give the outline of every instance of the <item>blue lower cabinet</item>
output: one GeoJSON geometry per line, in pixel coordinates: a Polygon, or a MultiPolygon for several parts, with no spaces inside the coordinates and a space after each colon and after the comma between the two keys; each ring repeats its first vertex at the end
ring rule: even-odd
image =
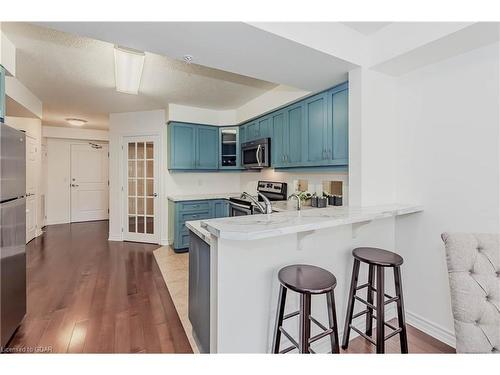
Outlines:
{"type": "Polygon", "coordinates": [[[225,217],[229,216],[229,204],[227,200],[223,199],[219,199],[217,200],[207,200],[189,201],[175,202],[173,205],[169,203],[169,209],[173,209],[175,211],[173,215],[171,214],[168,216],[174,221],[173,226],[173,234],[174,238],[173,245],[174,251],[179,252],[185,252],[189,250],[190,243],[189,230],[185,225],[186,221],[192,221],[225,217]]]}
{"type": "Polygon", "coordinates": [[[214,201],[214,217],[217,218],[228,217],[229,215],[229,202],[226,200],[216,200],[218,201],[214,201]]]}

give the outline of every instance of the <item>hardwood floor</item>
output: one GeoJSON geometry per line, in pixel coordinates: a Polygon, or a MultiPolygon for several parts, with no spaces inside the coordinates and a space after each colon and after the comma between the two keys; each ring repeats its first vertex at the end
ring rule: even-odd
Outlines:
{"type": "MultiPolygon", "coordinates": [[[[97,353],[193,353],[159,269],[153,257],[153,251],[159,246],[135,243],[107,241],[108,222],[95,222],[48,226],[44,234],[27,245],[28,280],[28,311],[25,319],[8,347],[8,352],[97,353]]],[[[411,326],[408,326],[409,353],[453,353],[454,349],[411,326]]],[[[358,336],[351,341],[347,353],[374,353],[374,346],[358,336]]],[[[386,353],[399,353],[399,340],[397,335],[386,342],[386,353]]]]}
{"type": "Polygon", "coordinates": [[[8,350],[12,352],[41,351],[60,353],[192,353],[192,351],[170,296],[152,253],[158,246],[145,244],[107,241],[109,223],[102,221],[49,226],[44,235],[30,242],[27,247],[28,309],[25,319],[10,343],[8,350]]]}
{"type": "MultiPolygon", "coordinates": [[[[444,343],[428,335],[414,327],[408,324],[407,323],[408,348],[410,354],[425,354],[436,354],[455,353],[455,349],[444,343]]],[[[363,338],[359,336],[350,340],[348,349],[344,352],[341,348],[341,353],[375,353],[376,347],[363,338]]],[[[400,348],[399,334],[387,340],[385,344],[385,353],[401,353],[400,348]]],[[[388,321],[397,327],[397,319],[388,321]]],[[[374,338],[376,337],[374,329],[374,338]]]]}

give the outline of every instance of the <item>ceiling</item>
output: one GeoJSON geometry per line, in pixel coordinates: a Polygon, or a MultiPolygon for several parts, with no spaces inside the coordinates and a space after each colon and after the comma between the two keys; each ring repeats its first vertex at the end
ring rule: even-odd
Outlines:
{"type": "Polygon", "coordinates": [[[186,54],[193,55],[197,64],[262,80],[276,83],[311,92],[320,91],[347,80],[347,72],[359,65],[308,45],[243,22],[44,22],[40,25],[71,33],[109,42],[144,51],[148,51],[180,60],[186,54]]]}
{"type": "Polygon", "coordinates": [[[195,64],[187,64],[181,61],[156,54],[146,52],[145,62],[139,96],[120,93],[115,91],[113,44],[26,23],[2,23],[2,30],[17,48],[16,76],[26,86],[43,102],[43,125],[68,126],[64,119],[70,117],[82,118],[88,121],[86,128],[107,129],[109,113],[157,109],[166,107],[168,103],[173,103],[220,110],[237,108],[278,85],[273,83],[195,64]]]}
{"type": "Polygon", "coordinates": [[[372,35],[373,34],[377,32],[391,23],[392,22],[343,22],[343,24],[357,31],[366,36],[372,35]]]}

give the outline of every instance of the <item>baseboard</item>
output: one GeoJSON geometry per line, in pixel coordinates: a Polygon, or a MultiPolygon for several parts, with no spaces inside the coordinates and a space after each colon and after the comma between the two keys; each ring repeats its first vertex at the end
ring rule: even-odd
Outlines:
{"type": "Polygon", "coordinates": [[[108,237],[108,241],[123,241],[122,237],[120,236],[115,236],[111,235],[108,237]]]}
{"type": "MultiPolygon", "coordinates": [[[[406,319],[406,323],[420,330],[438,340],[454,348],[456,346],[454,333],[416,314],[406,310],[405,315],[406,319]]],[[[317,352],[325,353],[331,350],[329,341],[325,340],[316,346],[317,352]]],[[[397,317],[395,309],[386,309],[386,321],[397,317]]],[[[354,326],[362,331],[365,329],[365,321],[361,318],[354,323],[354,326]]],[[[354,330],[351,330],[350,339],[351,340],[359,336],[354,330]]],[[[343,332],[343,326],[339,331],[339,338],[342,342],[343,332]]],[[[376,322],[374,321],[373,329],[376,327],[376,322]]]]}
{"type": "Polygon", "coordinates": [[[406,322],[416,328],[431,336],[440,341],[454,348],[456,347],[456,342],[454,332],[448,330],[443,327],[424,318],[419,315],[406,310],[406,322]]]}

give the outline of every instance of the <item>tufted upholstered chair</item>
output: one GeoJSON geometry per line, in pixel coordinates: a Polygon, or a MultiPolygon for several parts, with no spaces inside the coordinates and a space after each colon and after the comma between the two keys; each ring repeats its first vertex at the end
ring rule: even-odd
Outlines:
{"type": "Polygon", "coordinates": [[[456,353],[500,353],[500,234],[477,234],[455,233],[443,233],[441,236],[445,244],[450,288],[456,340],[456,353]]]}

